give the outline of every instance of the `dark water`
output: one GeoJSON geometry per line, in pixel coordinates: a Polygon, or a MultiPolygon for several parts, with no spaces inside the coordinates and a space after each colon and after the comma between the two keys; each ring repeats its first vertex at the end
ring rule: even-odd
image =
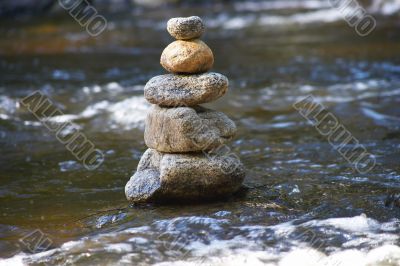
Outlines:
{"type": "Polygon", "coordinates": [[[336,261],[347,265],[400,265],[400,208],[394,204],[384,205],[387,195],[400,192],[400,36],[398,16],[376,12],[377,27],[368,37],[361,37],[324,2],[318,2],[316,7],[298,5],[292,8],[276,9],[263,3],[256,5],[223,5],[144,10],[106,15],[109,28],[96,38],[91,37],[68,15],[44,17],[25,21],[5,21],[0,24],[0,255],[0,265],[36,264],[89,265],[144,265],[166,262],[160,265],[235,265],[332,265],[336,261]],[[230,77],[230,90],[226,96],[207,106],[224,112],[236,122],[239,131],[230,148],[242,158],[247,170],[245,184],[249,190],[224,201],[203,204],[164,206],[154,205],[128,206],[124,194],[124,185],[134,172],[141,155],[146,149],[143,139],[143,123],[148,105],[143,98],[143,87],[149,78],[164,72],[158,62],[162,49],[172,40],[164,29],[168,17],[191,15],[201,15],[208,28],[204,40],[213,50],[216,62],[213,70],[230,77]],[[77,123],[86,136],[105,154],[105,162],[95,171],[87,171],[74,157],[18,100],[37,90],[46,95],[67,115],[62,119],[77,123]],[[376,157],[376,166],[366,174],[359,174],[291,105],[311,93],[376,157]],[[33,255],[30,249],[18,240],[38,228],[52,241],[49,251],[33,255]]]}

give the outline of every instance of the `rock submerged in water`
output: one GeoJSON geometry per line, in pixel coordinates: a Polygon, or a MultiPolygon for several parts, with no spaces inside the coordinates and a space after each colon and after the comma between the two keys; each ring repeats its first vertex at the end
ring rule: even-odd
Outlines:
{"type": "Polygon", "coordinates": [[[209,47],[203,42],[200,40],[196,39],[187,41],[179,40],[173,42],[166,47],[162,53],[160,61],[161,65],[168,71],[174,73],[187,73],[191,74],[202,73],[207,71],[212,68],[214,61],[213,53],[209,47]]]}
{"type": "Polygon", "coordinates": [[[144,136],[146,145],[161,152],[180,153],[199,151],[208,151],[217,148],[232,138],[236,132],[236,127],[234,122],[221,112],[209,109],[200,106],[192,107],[164,108],[154,105],[147,116],[144,136]]]}
{"type": "Polygon", "coordinates": [[[213,155],[207,156],[202,153],[174,154],[162,153],[152,149],[148,149],[144,154],[140,161],[136,172],[128,182],[125,188],[125,192],[127,199],[133,202],[154,202],[168,200],[189,200],[210,199],[228,196],[237,191],[240,187],[245,175],[244,168],[241,162],[234,157],[219,156],[213,155]],[[229,173],[223,169],[230,169],[229,173]]]}
{"type": "Polygon", "coordinates": [[[205,28],[203,23],[200,17],[196,16],[193,16],[189,17],[182,17],[174,18],[170,19],[167,23],[167,30],[172,37],[179,40],[187,40],[191,39],[198,38],[204,33],[205,28]]]}
{"type": "Polygon", "coordinates": [[[228,80],[224,75],[217,73],[210,72],[208,73],[193,75],[177,75],[171,74],[161,75],[154,77],[148,81],[144,89],[144,93],[146,100],[153,104],[157,104],[161,106],[175,107],[178,106],[192,106],[213,101],[219,98],[225,94],[228,88],[228,80]]]}

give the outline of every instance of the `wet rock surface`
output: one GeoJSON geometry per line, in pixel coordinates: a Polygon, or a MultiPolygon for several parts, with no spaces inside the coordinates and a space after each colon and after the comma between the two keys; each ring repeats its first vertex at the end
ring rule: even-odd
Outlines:
{"type": "Polygon", "coordinates": [[[140,202],[186,199],[196,200],[201,199],[210,199],[223,197],[231,194],[239,189],[244,178],[245,173],[242,163],[234,157],[229,157],[214,155],[207,156],[202,153],[174,154],[162,153],[152,149],[147,149],[139,163],[137,171],[130,179],[125,188],[125,192],[129,201],[140,202]]]}
{"type": "Polygon", "coordinates": [[[176,39],[181,40],[186,40],[190,39],[199,38],[204,32],[205,28],[203,22],[200,17],[196,16],[192,16],[190,17],[185,17],[173,18],[168,21],[167,25],[167,29],[170,35],[176,39]]]}
{"type": "Polygon", "coordinates": [[[161,75],[152,78],[146,85],[144,89],[145,99],[151,103],[163,106],[168,106],[172,107],[177,106],[192,106],[213,101],[219,98],[225,94],[228,88],[228,79],[224,76],[218,73],[209,72],[207,73],[196,75],[175,75],[171,74],[161,75]]]}
{"type": "Polygon", "coordinates": [[[148,147],[163,152],[180,153],[215,149],[225,143],[233,137],[236,132],[236,127],[233,121],[221,112],[205,108],[199,106],[192,108],[188,107],[168,108],[164,108],[154,105],[148,115],[146,120],[145,135],[145,142],[148,147]]]}

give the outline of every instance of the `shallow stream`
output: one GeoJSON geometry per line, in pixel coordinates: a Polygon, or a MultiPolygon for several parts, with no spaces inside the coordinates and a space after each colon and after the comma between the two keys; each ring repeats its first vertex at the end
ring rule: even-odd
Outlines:
{"type": "Polygon", "coordinates": [[[183,261],[197,265],[393,265],[400,265],[400,203],[384,204],[388,195],[400,192],[400,23],[395,8],[368,10],[376,19],[378,27],[369,35],[361,38],[342,18],[339,12],[323,1],[262,2],[160,9],[140,9],[127,13],[107,14],[108,30],[93,38],[69,16],[46,16],[27,21],[1,22],[0,27],[0,256],[0,265],[17,265],[21,263],[36,265],[149,265],[182,265],[183,261]],[[146,148],[143,141],[144,119],[149,106],[143,97],[143,86],[153,76],[164,73],[159,63],[160,52],[171,40],[164,27],[169,17],[192,15],[201,15],[208,28],[203,40],[213,49],[216,63],[213,70],[230,78],[230,88],[226,96],[207,106],[222,111],[234,120],[238,127],[238,134],[229,147],[243,160],[247,170],[245,182],[248,190],[224,201],[201,204],[164,206],[156,205],[129,206],[124,195],[124,186],[134,172],[140,157],[146,148]],[[64,114],[59,121],[72,121],[79,125],[81,130],[105,155],[105,162],[95,171],[88,171],[74,157],[19,101],[36,90],[48,96],[64,114]],[[326,107],[376,159],[376,165],[369,173],[359,174],[312,125],[293,108],[292,104],[310,94],[326,107]],[[38,229],[52,241],[47,251],[35,254],[19,240],[38,229]]]}

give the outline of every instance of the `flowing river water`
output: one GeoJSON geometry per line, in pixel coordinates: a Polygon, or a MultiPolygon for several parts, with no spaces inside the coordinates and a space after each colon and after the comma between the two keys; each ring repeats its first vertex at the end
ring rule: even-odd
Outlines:
{"type": "Polygon", "coordinates": [[[0,24],[0,255],[0,265],[150,265],[400,265],[400,203],[385,201],[390,194],[400,194],[400,57],[399,4],[367,10],[377,21],[377,28],[366,37],[361,37],[341,19],[341,14],[324,1],[271,1],[160,9],[135,9],[130,13],[107,13],[108,29],[96,38],[92,37],[67,14],[55,17],[47,16],[26,21],[5,21],[0,24]],[[143,98],[143,86],[151,77],[165,72],[159,64],[159,57],[164,47],[173,40],[164,29],[169,17],[192,15],[200,15],[208,28],[203,40],[213,49],[215,57],[214,71],[222,73],[230,79],[230,87],[226,96],[206,106],[222,111],[234,120],[239,132],[230,147],[244,162],[247,172],[245,183],[247,189],[227,200],[200,204],[150,205],[129,206],[124,195],[124,186],[135,170],[139,159],[146,148],[143,141],[144,121],[149,105],[143,98]],[[90,172],[18,101],[37,90],[49,97],[65,115],[57,119],[75,122],[89,139],[105,154],[104,164],[90,172]],[[293,107],[294,103],[310,94],[326,107],[376,159],[376,165],[369,173],[360,174],[293,107]],[[33,254],[31,249],[19,239],[39,229],[52,243],[46,251],[33,254]]]}

